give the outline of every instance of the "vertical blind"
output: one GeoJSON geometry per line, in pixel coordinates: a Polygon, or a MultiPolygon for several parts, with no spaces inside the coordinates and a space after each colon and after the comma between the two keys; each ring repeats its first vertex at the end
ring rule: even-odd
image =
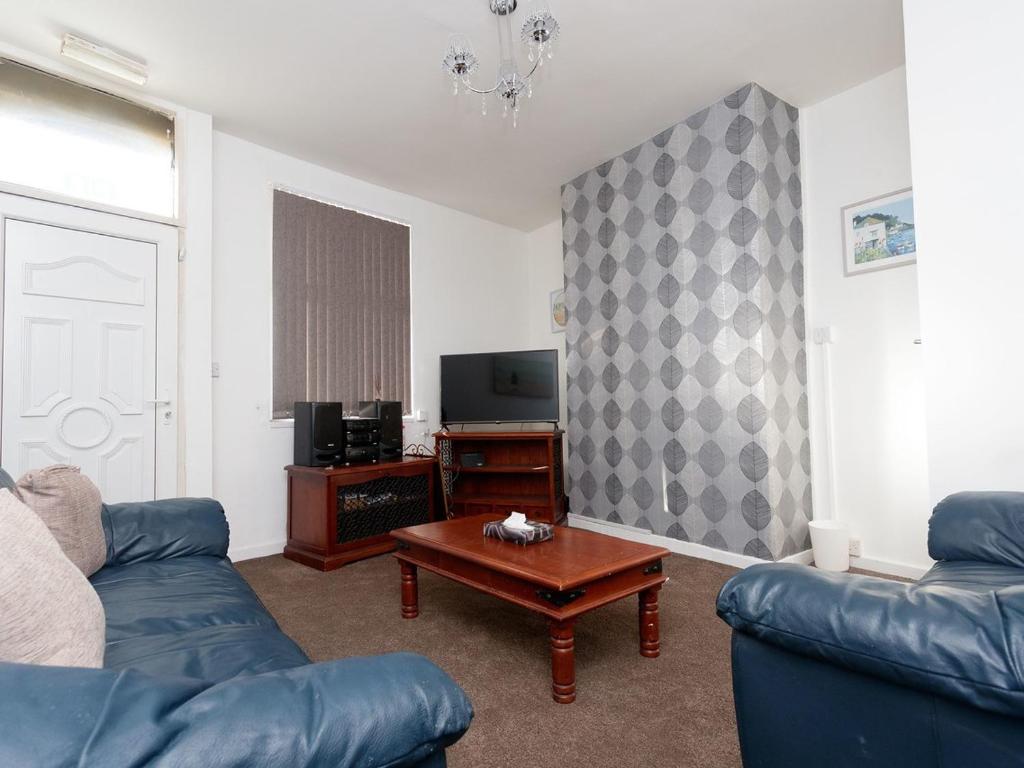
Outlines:
{"type": "Polygon", "coordinates": [[[292,417],[296,401],[341,401],[348,408],[361,400],[380,399],[401,401],[408,410],[411,398],[409,227],[275,189],[273,219],[273,409],[275,419],[292,417]]]}

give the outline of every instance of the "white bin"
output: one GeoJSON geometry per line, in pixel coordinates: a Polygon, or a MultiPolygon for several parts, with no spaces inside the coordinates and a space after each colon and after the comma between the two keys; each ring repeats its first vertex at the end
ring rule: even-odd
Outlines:
{"type": "Polygon", "coordinates": [[[815,566],[822,570],[840,572],[848,571],[850,566],[849,557],[849,532],[846,526],[838,521],[828,520],[814,520],[809,523],[813,554],[815,566]]]}

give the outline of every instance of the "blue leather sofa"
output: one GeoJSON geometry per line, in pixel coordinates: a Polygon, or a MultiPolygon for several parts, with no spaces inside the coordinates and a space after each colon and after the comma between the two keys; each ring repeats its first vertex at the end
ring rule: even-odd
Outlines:
{"type": "Polygon", "coordinates": [[[415,654],[395,654],[311,664],[299,647],[285,635],[227,558],[228,528],[221,506],[213,500],[180,499],[104,506],[103,519],[108,544],[106,565],[91,578],[106,610],[107,633],[104,669],[64,668],[0,663],[0,766],[89,766],[95,768],[138,766],[268,767],[275,766],[332,766],[440,768],[446,764],[444,750],[466,731],[473,709],[461,689],[433,663],[415,654]]]}
{"type": "Polygon", "coordinates": [[[930,520],[928,546],[935,565],[918,583],[908,584],[866,576],[828,573],[804,566],[767,564],[750,567],[727,582],[717,600],[718,613],[734,630],[732,644],[733,683],[741,749],[745,768],[839,768],[873,766],[912,768],[967,766],[1024,766],[1024,493],[960,493],[939,502],[930,520]]]}

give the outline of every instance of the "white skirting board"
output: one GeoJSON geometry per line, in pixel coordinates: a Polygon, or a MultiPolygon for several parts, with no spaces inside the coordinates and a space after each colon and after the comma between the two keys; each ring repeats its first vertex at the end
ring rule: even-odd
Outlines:
{"type": "MultiPolygon", "coordinates": [[[[571,526],[666,548],[675,553],[712,561],[740,568],[769,561],[730,552],[654,534],[635,527],[569,514],[569,521],[571,526]]],[[[851,559],[851,565],[857,568],[905,578],[918,579],[926,572],[927,568],[907,564],[862,557],[851,559]]],[[[784,563],[811,564],[813,560],[812,550],[806,550],[778,561],[784,563]]]]}
{"type": "MultiPolygon", "coordinates": [[[[695,543],[682,541],[672,538],[653,534],[645,530],[621,524],[608,522],[569,513],[568,518],[571,527],[580,528],[639,542],[663,547],[675,553],[721,563],[739,568],[745,568],[752,565],[768,562],[754,557],[721,550],[695,543]]],[[[777,562],[807,564],[812,562],[811,550],[805,550],[777,562]]]]}
{"type": "Polygon", "coordinates": [[[263,544],[246,546],[237,548],[229,546],[228,556],[233,562],[237,562],[272,555],[281,555],[285,545],[285,540],[281,540],[263,544]]]}
{"type": "Polygon", "coordinates": [[[863,557],[851,557],[851,566],[860,569],[916,580],[922,576],[929,568],[909,564],[863,557]]]}

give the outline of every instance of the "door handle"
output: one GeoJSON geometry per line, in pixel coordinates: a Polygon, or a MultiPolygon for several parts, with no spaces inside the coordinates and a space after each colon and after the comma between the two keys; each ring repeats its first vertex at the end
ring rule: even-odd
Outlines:
{"type": "Polygon", "coordinates": [[[158,406],[168,406],[172,403],[168,392],[169,391],[165,390],[157,394],[155,398],[145,400],[146,403],[158,406]]]}
{"type": "Polygon", "coordinates": [[[165,396],[145,400],[145,403],[152,404],[158,409],[163,409],[161,420],[164,425],[169,425],[171,422],[173,413],[171,407],[171,400],[166,394],[165,396]]]}

